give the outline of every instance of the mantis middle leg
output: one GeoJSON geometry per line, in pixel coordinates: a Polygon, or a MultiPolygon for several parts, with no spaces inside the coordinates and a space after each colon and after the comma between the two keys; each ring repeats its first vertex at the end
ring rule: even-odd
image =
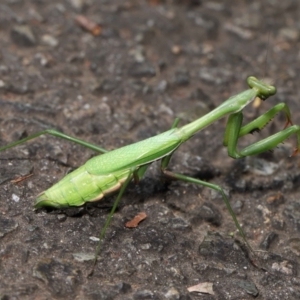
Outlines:
{"type": "Polygon", "coordinates": [[[227,208],[237,228],[245,243],[246,243],[250,250],[252,250],[252,249],[247,240],[244,232],[240,225],[232,208],[230,204],[229,200],[221,186],[214,184],[201,180],[181,174],[166,170],[170,160],[173,153],[172,153],[162,159],[161,164],[161,169],[164,175],[173,179],[181,180],[187,182],[207,187],[216,191],[220,193],[227,208]]]}

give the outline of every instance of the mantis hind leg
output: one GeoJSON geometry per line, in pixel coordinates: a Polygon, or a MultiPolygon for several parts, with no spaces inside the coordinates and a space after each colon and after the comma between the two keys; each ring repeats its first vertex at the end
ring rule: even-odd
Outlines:
{"type": "Polygon", "coordinates": [[[99,255],[102,241],[105,235],[107,229],[111,222],[111,220],[125,191],[128,185],[132,179],[135,175],[134,175],[137,171],[137,169],[134,169],[129,173],[127,178],[123,185],[122,186],[117,196],[113,206],[100,233],[99,237],[99,241],[96,249],[95,254],[94,260],[91,272],[87,275],[90,276],[92,276],[97,260],[97,256],[99,255]]]}
{"type": "Polygon", "coordinates": [[[9,144],[0,148],[0,152],[24,143],[28,141],[36,138],[42,135],[48,134],[57,137],[76,143],[85,147],[101,153],[109,152],[103,148],[100,147],[84,141],[70,136],[62,133],[58,131],[51,129],[46,129],[48,130],[41,131],[15,142],[9,144]]]}
{"type": "Polygon", "coordinates": [[[247,246],[248,246],[251,251],[252,249],[247,240],[244,232],[240,225],[232,208],[230,204],[229,200],[224,191],[219,185],[214,184],[191,177],[166,170],[162,169],[163,174],[171,178],[195,184],[204,186],[212,189],[215,190],[220,193],[231,216],[239,232],[247,246]]]}

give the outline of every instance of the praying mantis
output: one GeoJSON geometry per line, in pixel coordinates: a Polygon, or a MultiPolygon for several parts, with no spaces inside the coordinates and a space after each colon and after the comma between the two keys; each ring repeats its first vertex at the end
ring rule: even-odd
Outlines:
{"type": "Polygon", "coordinates": [[[218,185],[167,170],[171,157],[178,147],[200,131],[221,118],[228,116],[223,144],[227,147],[229,156],[236,159],[258,154],[272,149],[293,134],[297,135],[298,143],[294,155],[298,152],[300,145],[300,126],[292,124],[290,111],[286,103],[279,103],[263,114],[242,127],[243,115],[243,110],[246,106],[257,98],[264,100],[276,93],[276,88],[261,81],[252,76],[247,78],[248,89],[237,95],[231,97],[206,115],[182,127],[178,127],[179,119],[176,119],[170,129],[162,133],[144,140],[110,151],[51,129],[42,131],[0,148],[0,152],[21,144],[45,134],[50,135],[71,141],[101,153],[101,154],[90,159],[83,165],[67,175],[63,179],[47,190],[38,195],[35,204],[35,208],[47,207],[64,208],[75,206],[80,206],[88,202],[98,201],[109,194],[119,191],[112,209],[100,234],[100,240],[97,247],[95,257],[95,263],[100,250],[100,245],[114,213],[123,194],[130,181],[139,182],[152,162],[161,160],[161,171],[165,176],[213,189],[220,193],[231,216],[241,236],[247,245],[251,248],[223,189],[218,185]],[[237,150],[237,144],[240,137],[261,129],[280,111],[284,112],[287,120],[283,130],[248,146],[241,150],[237,150]]]}

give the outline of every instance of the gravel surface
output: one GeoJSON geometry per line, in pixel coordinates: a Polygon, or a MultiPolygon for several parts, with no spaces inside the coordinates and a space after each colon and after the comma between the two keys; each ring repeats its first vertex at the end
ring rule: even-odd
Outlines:
{"type": "MultiPolygon", "coordinates": [[[[186,183],[164,180],[159,171],[159,164],[152,164],[139,185],[129,185],[104,239],[101,252],[92,277],[88,277],[92,265],[99,234],[113,204],[114,196],[92,205],[64,210],[33,210],[33,204],[36,196],[94,155],[92,151],[58,138],[44,136],[0,154],[0,299],[181,299],[300,299],[299,257],[300,253],[300,189],[300,156],[290,156],[298,141],[293,136],[273,151],[262,155],[235,161],[229,157],[222,144],[227,120],[223,119],[203,130],[177,150],[170,164],[171,170],[222,185],[253,249],[258,250],[255,255],[245,246],[220,196],[216,192],[186,183]],[[126,228],[125,224],[143,211],[148,217],[135,228],[126,228]]],[[[267,0],[263,1],[139,0],[1,0],[0,8],[0,146],[45,129],[52,128],[111,150],[149,137],[169,129],[178,115],[182,125],[202,116],[231,96],[247,89],[246,78],[251,75],[271,81],[277,88],[277,94],[255,108],[251,105],[245,109],[244,122],[252,120],[282,100],[290,106],[294,124],[300,124],[299,97],[300,1],[267,0]]],[[[240,148],[281,130],[285,123],[285,116],[281,113],[260,132],[240,139],[240,148]]]]}

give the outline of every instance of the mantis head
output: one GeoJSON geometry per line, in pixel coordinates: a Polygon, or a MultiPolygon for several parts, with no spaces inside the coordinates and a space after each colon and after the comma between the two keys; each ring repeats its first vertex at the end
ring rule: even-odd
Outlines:
{"type": "Polygon", "coordinates": [[[247,83],[251,89],[255,89],[257,92],[257,97],[258,97],[263,100],[264,100],[273,95],[276,94],[276,88],[273,86],[265,83],[252,76],[251,76],[247,78],[247,83]]]}

